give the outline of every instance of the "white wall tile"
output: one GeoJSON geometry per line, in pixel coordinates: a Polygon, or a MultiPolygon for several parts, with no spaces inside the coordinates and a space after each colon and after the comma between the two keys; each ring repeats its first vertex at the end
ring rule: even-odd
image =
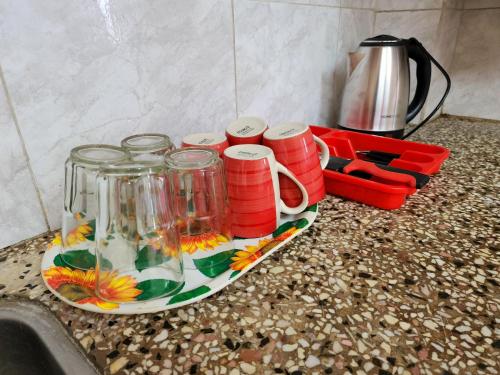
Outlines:
{"type": "Polygon", "coordinates": [[[388,34],[403,38],[415,37],[432,53],[436,53],[435,38],[436,32],[438,28],[441,10],[425,10],[423,11],[401,12],[378,12],[376,15],[375,34],[388,34]]]}
{"type": "Polygon", "coordinates": [[[318,5],[331,6],[340,7],[341,5],[341,0],[309,0],[309,4],[314,5],[318,5]]]}
{"type": "Polygon", "coordinates": [[[494,8],[500,8],[500,0],[465,0],[464,3],[464,8],[467,9],[475,9],[494,8]]]}
{"type": "Polygon", "coordinates": [[[291,120],[309,123],[324,123],[328,121],[332,101],[334,64],[338,37],[339,8],[319,7],[277,3],[265,3],[240,0],[235,3],[235,29],[238,105],[240,114],[255,115],[263,117],[272,124],[291,120]]]}
{"type": "Polygon", "coordinates": [[[452,77],[452,90],[449,98],[445,104],[444,112],[450,114],[477,117],[500,120],[500,102],[499,98],[500,88],[500,51],[499,47],[500,35],[500,9],[489,10],[464,10],[460,26],[454,58],[451,69],[452,77]]]}
{"type": "MultiPolygon", "coordinates": [[[[449,75],[452,74],[450,70],[457,39],[462,11],[455,8],[445,7],[442,11],[440,21],[434,42],[434,56],[438,62],[442,65],[449,75]]],[[[446,87],[446,82],[444,77],[440,71],[433,65],[432,76],[432,83],[428,98],[421,115],[425,118],[434,109],[441,99],[446,87]]],[[[440,108],[432,118],[435,118],[441,114],[443,108],[440,108]]]]}
{"type": "Polygon", "coordinates": [[[444,0],[443,6],[444,8],[463,9],[464,7],[464,0],[444,0]]]}
{"type": "MultiPolygon", "coordinates": [[[[312,5],[327,6],[340,7],[341,4],[341,0],[254,0],[252,1],[271,2],[286,3],[304,5],[312,5]]],[[[239,1],[241,0],[237,0],[235,1],[239,1]]]]}
{"type": "Polygon", "coordinates": [[[0,81],[0,166],[0,249],[29,237],[35,236],[48,230],[43,213],[28,166],[28,161],[23,150],[22,144],[2,85],[0,81]]]}
{"type": "Polygon", "coordinates": [[[338,119],[343,89],[345,84],[347,71],[348,53],[356,51],[360,43],[365,39],[373,36],[373,32],[375,15],[372,10],[358,9],[352,9],[342,8],[340,18],[340,37],[337,50],[337,56],[334,77],[334,99],[332,105],[331,125],[336,124],[338,119]]]}
{"type": "MultiPolygon", "coordinates": [[[[420,11],[382,12],[376,13],[375,28],[374,35],[383,34],[389,34],[397,37],[404,38],[414,37],[419,40],[430,53],[435,55],[437,51],[436,49],[435,36],[438,28],[441,10],[421,10],[420,11]]],[[[413,95],[416,85],[415,66],[413,61],[410,61],[410,101],[413,95]]],[[[421,121],[422,110],[415,118],[411,123],[417,123],[421,121]]]]}
{"type": "Polygon", "coordinates": [[[344,8],[365,9],[370,9],[374,8],[375,0],[341,0],[341,6],[344,8]]]}
{"type": "Polygon", "coordinates": [[[374,0],[374,7],[376,10],[389,11],[407,10],[430,9],[441,9],[443,0],[374,0]]]}
{"type": "Polygon", "coordinates": [[[122,137],[136,132],[151,131],[164,132],[170,135],[178,142],[183,135],[198,131],[222,130],[236,115],[235,104],[231,1],[227,0],[172,0],[167,3],[159,0],[140,3],[130,0],[103,0],[92,2],[74,0],[61,2],[54,0],[43,1],[27,0],[22,3],[12,0],[0,4],[0,54],[7,84],[10,90],[43,199],[48,208],[49,220],[52,228],[59,228],[64,161],[72,147],[85,143],[118,143],[122,137]]]}

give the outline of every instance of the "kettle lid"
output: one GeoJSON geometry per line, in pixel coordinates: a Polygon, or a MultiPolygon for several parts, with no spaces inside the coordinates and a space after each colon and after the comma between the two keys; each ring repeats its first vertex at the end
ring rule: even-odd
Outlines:
{"type": "Polygon", "coordinates": [[[366,46],[370,47],[381,46],[401,46],[406,45],[407,41],[404,39],[402,39],[389,35],[382,34],[371,38],[366,39],[360,43],[360,46],[366,46]]]}

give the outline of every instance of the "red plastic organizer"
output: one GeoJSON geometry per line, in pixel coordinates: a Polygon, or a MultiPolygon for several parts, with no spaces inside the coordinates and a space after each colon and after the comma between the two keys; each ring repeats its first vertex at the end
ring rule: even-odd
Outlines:
{"type": "MultiPolygon", "coordinates": [[[[315,126],[310,126],[313,133],[320,138],[328,145],[331,156],[335,156],[353,160],[358,159],[356,151],[378,151],[401,155],[392,161],[387,165],[395,167],[414,171],[428,175],[438,173],[443,162],[448,158],[450,151],[444,147],[377,136],[361,133],[315,126]]],[[[384,181],[375,179],[369,180],[330,170],[324,170],[325,187],[328,193],[387,210],[400,208],[406,202],[406,197],[415,193],[416,188],[408,184],[388,183],[384,181]]]]}

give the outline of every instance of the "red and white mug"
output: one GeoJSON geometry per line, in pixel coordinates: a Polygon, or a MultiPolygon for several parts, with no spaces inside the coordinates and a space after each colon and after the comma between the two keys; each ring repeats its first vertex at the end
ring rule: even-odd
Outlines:
{"type": "Polygon", "coordinates": [[[196,133],[185,136],[182,141],[182,147],[202,147],[212,149],[218,152],[221,157],[224,151],[229,145],[227,138],[223,135],[218,134],[214,133],[196,133]]]}
{"type": "Polygon", "coordinates": [[[280,212],[288,214],[297,214],[301,212],[307,207],[308,197],[306,189],[286,167],[277,162],[271,149],[261,145],[245,144],[228,147],[224,152],[224,163],[229,202],[230,203],[232,224],[231,228],[233,235],[246,238],[260,237],[271,233],[279,226],[280,212]],[[295,185],[301,196],[298,203],[293,207],[288,206],[281,200],[278,173],[287,176],[295,185]]]}
{"type": "Polygon", "coordinates": [[[226,136],[231,146],[235,145],[244,144],[261,144],[262,142],[263,133],[268,129],[267,123],[263,120],[259,118],[255,117],[240,117],[229,125],[226,130],[226,136]]]}
{"type": "MultiPolygon", "coordinates": [[[[277,161],[282,164],[291,171],[304,186],[308,193],[308,205],[314,204],[323,199],[326,193],[323,176],[323,171],[328,163],[329,159],[329,149],[325,142],[313,135],[309,127],[302,123],[294,122],[289,122],[272,128],[266,131],[263,136],[263,144],[273,150],[277,161]],[[318,146],[321,153],[318,157],[318,146]]],[[[301,195],[295,184],[287,176],[280,176],[280,190],[281,196],[284,202],[289,205],[294,205],[300,202],[301,195]]]]}

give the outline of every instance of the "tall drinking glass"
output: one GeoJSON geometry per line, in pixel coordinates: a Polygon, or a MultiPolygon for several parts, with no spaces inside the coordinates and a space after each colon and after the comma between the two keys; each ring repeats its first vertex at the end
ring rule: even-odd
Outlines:
{"type": "Polygon", "coordinates": [[[62,222],[62,238],[61,257],[65,263],[75,268],[86,269],[95,268],[95,221],[97,212],[96,179],[98,171],[101,166],[127,160],[130,154],[119,147],[100,144],[92,144],[77,147],[71,150],[70,155],[66,162],[65,167],[64,204],[62,222]]]}
{"type": "Polygon", "coordinates": [[[230,259],[233,255],[233,237],[230,230],[230,212],[226,188],[223,164],[216,151],[204,148],[185,148],[166,153],[165,158],[171,191],[174,195],[174,209],[181,235],[181,248],[184,255],[184,264],[187,269],[197,269],[206,275],[215,276],[229,267],[230,259]]]}
{"type": "Polygon", "coordinates": [[[184,281],[183,265],[180,247],[179,234],[173,213],[172,201],[164,163],[162,159],[158,161],[124,162],[102,168],[98,176],[98,209],[96,239],[97,268],[96,275],[96,294],[102,299],[114,302],[129,302],[155,299],[175,294],[182,288],[184,281]],[[113,280],[119,280],[127,285],[127,292],[122,293],[113,286],[113,280]]]}
{"type": "Polygon", "coordinates": [[[122,149],[123,148],[130,152],[133,158],[142,160],[144,159],[139,156],[147,154],[153,154],[163,156],[167,152],[175,149],[175,147],[168,136],[160,133],[146,133],[142,134],[136,134],[123,139],[121,142],[122,149]]]}

